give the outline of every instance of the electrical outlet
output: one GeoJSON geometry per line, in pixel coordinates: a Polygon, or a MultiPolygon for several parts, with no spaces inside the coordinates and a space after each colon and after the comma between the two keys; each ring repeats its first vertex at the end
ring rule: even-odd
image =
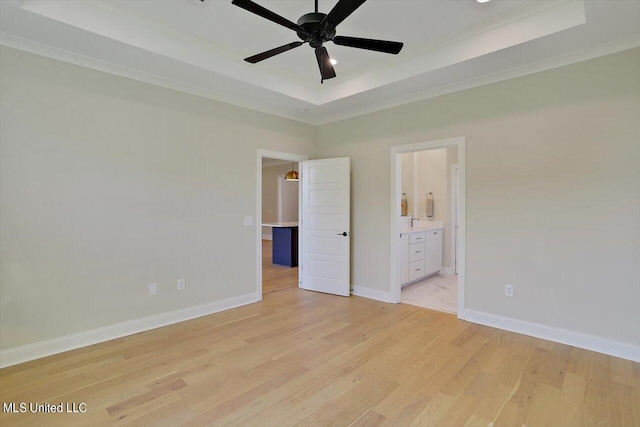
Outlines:
{"type": "Polygon", "coordinates": [[[506,286],[505,284],[505,296],[510,297],[514,297],[514,286],[512,285],[507,284],[506,286]]]}
{"type": "Polygon", "coordinates": [[[157,288],[157,284],[154,283],[149,285],[149,295],[154,296],[155,294],[156,296],[158,292],[157,288]]]}
{"type": "Polygon", "coordinates": [[[185,279],[179,279],[177,282],[177,290],[184,290],[185,288],[185,279]]]}

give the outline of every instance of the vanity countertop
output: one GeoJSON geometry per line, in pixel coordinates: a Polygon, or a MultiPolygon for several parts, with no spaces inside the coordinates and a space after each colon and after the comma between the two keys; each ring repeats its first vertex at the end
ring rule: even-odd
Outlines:
{"type": "Polygon", "coordinates": [[[443,221],[428,221],[416,219],[414,222],[413,227],[410,227],[410,217],[402,217],[400,224],[400,232],[404,234],[410,234],[432,230],[443,230],[444,226],[443,221]]]}
{"type": "Polygon", "coordinates": [[[267,227],[283,228],[294,227],[298,227],[298,222],[296,221],[294,222],[280,222],[262,223],[262,226],[267,227]]]}
{"type": "Polygon", "coordinates": [[[434,226],[430,227],[429,226],[411,227],[402,227],[401,229],[401,233],[406,234],[410,234],[432,230],[441,230],[444,228],[439,224],[434,224],[434,226]]]}

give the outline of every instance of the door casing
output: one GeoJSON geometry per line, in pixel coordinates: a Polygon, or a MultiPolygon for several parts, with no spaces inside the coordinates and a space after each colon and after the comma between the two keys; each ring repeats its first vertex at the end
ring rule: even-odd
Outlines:
{"type": "Polygon", "coordinates": [[[464,136],[390,147],[391,190],[390,209],[391,209],[390,228],[391,235],[390,244],[390,302],[400,303],[401,287],[399,276],[399,265],[400,230],[399,219],[401,215],[401,173],[400,154],[433,149],[454,147],[458,147],[458,235],[459,239],[457,247],[458,273],[458,288],[457,317],[465,320],[465,296],[466,278],[465,257],[466,229],[465,212],[466,206],[465,173],[466,167],[465,150],[466,140],[464,136]]]}

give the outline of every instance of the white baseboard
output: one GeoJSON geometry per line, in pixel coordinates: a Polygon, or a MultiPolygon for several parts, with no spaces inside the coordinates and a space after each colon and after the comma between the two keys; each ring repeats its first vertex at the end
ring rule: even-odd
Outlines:
{"type": "Polygon", "coordinates": [[[443,267],[441,271],[441,274],[444,275],[453,275],[454,273],[454,268],[452,267],[443,267]]]}
{"type": "Polygon", "coordinates": [[[273,236],[272,235],[262,234],[262,240],[269,240],[269,241],[273,240],[273,236]]]}
{"type": "Polygon", "coordinates": [[[0,351],[0,368],[6,367],[51,355],[142,332],[180,322],[226,310],[253,303],[259,301],[258,296],[256,292],[187,308],[115,324],[53,339],[34,343],[6,350],[0,351]]]}
{"type": "Polygon", "coordinates": [[[376,290],[364,287],[354,286],[351,292],[352,295],[354,295],[366,298],[384,302],[388,303],[391,302],[391,293],[387,292],[376,290]]]}
{"type": "Polygon", "coordinates": [[[605,338],[531,322],[473,310],[465,309],[465,320],[471,322],[506,330],[577,347],[637,362],[640,362],[640,345],[611,340],[605,338]]]}

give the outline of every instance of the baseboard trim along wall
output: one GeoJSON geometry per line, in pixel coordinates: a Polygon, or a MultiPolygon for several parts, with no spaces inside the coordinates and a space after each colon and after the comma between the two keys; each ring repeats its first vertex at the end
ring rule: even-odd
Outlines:
{"type": "Polygon", "coordinates": [[[222,311],[257,302],[259,296],[254,292],[222,300],[178,310],[124,322],[61,337],[22,346],[6,350],[0,352],[0,368],[6,367],[36,359],[134,334],[196,318],[222,311]]]}
{"type": "Polygon", "coordinates": [[[635,345],[573,331],[536,323],[497,315],[468,309],[465,312],[465,320],[470,322],[484,325],[556,342],[634,361],[640,363],[640,345],[635,345]]]}
{"type": "Polygon", "coordinates": [[[354,286],[350,293],[353,295],[358,296],[379,301],[388,303],[391,302],[391,296],[390,292],[379,291],[364,287],[354,286]]]}
{"type": "Polygon", "coordinates": [[[453,275],[454,273],[453,267],[443,267],[441,271],[441,274],[444,275],[453,275]]]}

